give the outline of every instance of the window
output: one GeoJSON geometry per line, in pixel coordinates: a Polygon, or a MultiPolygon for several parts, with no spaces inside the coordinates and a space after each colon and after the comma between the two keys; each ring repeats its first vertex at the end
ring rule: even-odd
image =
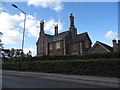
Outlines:
{"type": "Polygon", "coordinates": [[[52,44],[50,44],[50,50],[52,50],[52,44]]]}
{"type": "Polygon", "coordinates": [[[59,49],[60,47],[60,42],[56,42],[56,49],[59,49]]]}
{"type": "Polygon", "coordinates": [[[88,47],[89,49],[89,42],[87,40],[85,44],[87,45],[85,45],[87,49],[88,47]]]}

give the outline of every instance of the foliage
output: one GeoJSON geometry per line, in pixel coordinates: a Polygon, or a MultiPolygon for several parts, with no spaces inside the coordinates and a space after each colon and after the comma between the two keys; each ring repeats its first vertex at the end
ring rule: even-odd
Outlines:
{"type": "MultiPolygon", "coordinates": [[[[91,59],[97,59],[95,60],[100,59],[120,59],[120,57],[118,53],[109,53],[105,54],[96,54],[82,55],[49,55],[45,56],[33,57],[29,58],[25,57],[21,60],[24,61],[40,61],[53,60],[70,60],[81,59],[82,61],[82,59],[86,60],[91,59]]],[[[19,61],[18,59],[17,61],[19,61]]]]}
{"type": "MultiPolygon", "coordinates": [[[[2,41],[0,37],[0,47],[3,47],[2,41]]],[[[4,33],[0,32],[0,36],[4,35],[2,34],[4,33]]]]}
{"type": "Polygon", "coordinates": [[[13,62],[3,63],[3,64],[2,68],[8,70],[15,70],[30,71],[39,72],[56,73],[63,73],[68,74],[85,75],[99,76],[116,77],[120,77],[118,73],[118,68],[120,68],[120,64],[119,66],[120,60],[118,59],[114,59],[116,60],[110,59],[97,60],[93,59],[95,60],[53,60],[49,61],[51,60],[45,61],[37,61],[21,62],[22,63],[18,62],[13,62]],[[21,68],[18,67],[21,66],[21,68]]]}

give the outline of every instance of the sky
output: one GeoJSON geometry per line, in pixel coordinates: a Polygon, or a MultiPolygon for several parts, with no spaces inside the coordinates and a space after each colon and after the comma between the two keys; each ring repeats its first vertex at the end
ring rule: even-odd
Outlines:
{"type": "Polygon", "coordinates": [[[28,0],[25,2],[1,2],[0,6],[0,30],[3,34],[2,39],[3,45],[5,49],[9,49],[14,48],[18,49],[22,48],[22,40],[23,30],[24,14],[16,8],[12,7],[11,4],[15,4],[16,5],[27,14],[26,18],[25,37],[24,47],[24,51],[26,54],[29,50],[32,51],[33,56],[37,55],[36,54],[36,43],[38,39],[40,30],[40,21],[43,20],[45,21],[45,25],[44,30],[45,28],[45,33],[49,34],[54,35],[54,27],[57,23],[58,24],[59,32],[60,33],[68,30],[70,26],[70,21],[69,16],[71,12],[72,12],[75,18],[75,27],[77,28],[77,32],[78,34],[86,32],[88,32],[94,46],[95,41],[99,41],[109,45],[112,46],[112,40],[114,39],[118,39],[118,2],[59,2],[47,2],[47,0],[44,0],[44,2],[39,2],[39,0],[32,0],[28,0]]]}

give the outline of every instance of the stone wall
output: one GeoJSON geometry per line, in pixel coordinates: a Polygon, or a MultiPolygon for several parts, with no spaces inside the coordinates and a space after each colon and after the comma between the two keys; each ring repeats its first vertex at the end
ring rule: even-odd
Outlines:
{"type": "Polygon", "coordinates": [[[49,43],[49,51],[48,49],[49,55],[64,55],[64,49],[65,45],[64,47],[64,41],[56,41],[58,42],[53,42],[49,43]],[[56,47],[56,43],[60,43],[60,48],[58,48],[56,47]],[[50,49],[50,44],[51,46],[52,49],[50,49]]]}

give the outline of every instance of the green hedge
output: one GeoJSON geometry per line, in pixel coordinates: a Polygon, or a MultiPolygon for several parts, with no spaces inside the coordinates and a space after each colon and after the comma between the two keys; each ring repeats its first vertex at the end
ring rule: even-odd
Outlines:
{"type": "Polygon", "coordinates": [[[16,62],[23,61],[21,62],[32,61],[44,61],[48,60],[46,61],[51,60],[72,60],[81,59],[82,61],[82,59],[86,60],[90,59],[88,60],[93,59],[120,59],[120,54],[116,53],[107,53],[105,54],[94,54],[80,55],[50,55],[40,56],[28,58],[29,57],[21,57],[8,59],[6,60],[2,60],[5,62],[16,62]]]}
{"type": "Polygon", "coordinates": [[[42,72],[53,73],[62,73],[69,74],[84,75],[101,76],[115,77],[119,77],[118,70],[119,70],[118,68],[120,67],[119,62],[120,64],[120,60],[114,60],[110,59],[112,60],[61,60],[45,61],[37,61],[21,62],[22,63],[17,62],[7,63],[3,63],[3,69],[8,70],[20,70],[19,67],[20,66],[21,66],[21,70],[24,71],[42,72]]]}
{"type": "Polygon", "coordinates": [[[120,55],[117,53],[107,53],[105,54],[95,54],[81,55],[49,55],[34,57],[30,58],[24,57],[23,56],[21,60],[20,56],[19,58],[13,58],[6,60],[9,62],[15,62],[24,61],[22,62],[27,61],[44,61],[48,60],[46,61],[51,60],[72,60],[81,59],[82,61],[82,59],[86,60],[91,59],[120,59],[120,55]]]}

